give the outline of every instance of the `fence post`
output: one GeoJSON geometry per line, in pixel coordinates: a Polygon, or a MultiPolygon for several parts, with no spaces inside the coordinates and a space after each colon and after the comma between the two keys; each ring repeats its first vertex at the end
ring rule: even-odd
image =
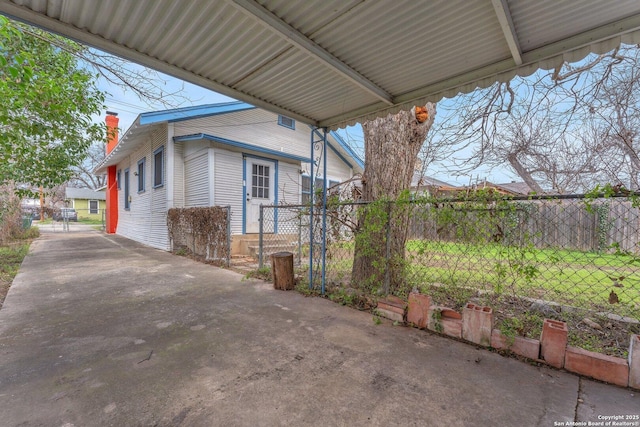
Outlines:
{"type": "Polygon", "coordinates": [[[387,208],[386,237],[385,241],[386,245],[385,264],[385,268],[384,291],[385,295],[388,295],[390,290],[390,263],[391,247],[390,238],[391,232],[390,228],[391,216],[391,201],[387,201],[387,208]]]}
{"type": "Polygon", "coordinates": [[[298,227],[298,260],[297,265],[299,266],[301,265],[302,255],[302,209],[298,207],[298,218],[299,222],[298,227]]]}
{"type": "Polygon", "coordinates": [[[263,210],[263,206],[261,203],[259,213],[259,250],[258,248],[259,256],[259,268],[263,268],[263,235],[264,227],[263,223],[264,221],[263,210]]]}
{"type": "Polygon", "coordinates": [[[227,235],[227,255],[226,266],[230,268],[231,250],[231,205],[227,205],[226,210],[227,208],[227,219],[226,223],[227,235]]]}

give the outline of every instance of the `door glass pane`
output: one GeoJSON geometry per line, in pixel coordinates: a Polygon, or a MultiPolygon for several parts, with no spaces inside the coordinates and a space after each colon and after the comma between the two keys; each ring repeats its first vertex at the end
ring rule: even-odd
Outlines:
{"type": "Polygon", "coordinates": [[[269,187],[270,183],[269,181],[270,167],[262,165],[256,165],[254,164],[252,168],[252,189],[251,193],[253,198],[258,198],[269,199],[269,187]]]}

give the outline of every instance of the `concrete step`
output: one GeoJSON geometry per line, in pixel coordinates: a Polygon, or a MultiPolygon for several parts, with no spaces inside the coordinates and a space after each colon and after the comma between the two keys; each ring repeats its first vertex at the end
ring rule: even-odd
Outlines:
{"type": "MultiPolygon", "coordinates": [[[[297,252],[298,248],[297,244],[293,243],[286,242],[278,243],[273,243],[269,242],[268,244],[263,244],[263,259],[270,256],[274,253],[286,251],[294,253],[294,256],[297,252]]],[[[258,258],[259,254],[259,245],[248,245],[249,251],[251,256],[258,258]]]]}

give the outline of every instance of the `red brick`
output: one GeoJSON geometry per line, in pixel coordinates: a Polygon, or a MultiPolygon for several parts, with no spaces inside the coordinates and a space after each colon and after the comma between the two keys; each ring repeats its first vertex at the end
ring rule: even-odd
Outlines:
{"type": "Polygon", "coordinates": [[[378,301],[377,306],[380,309],[391,311],[404,315],[407,304],[404,300],[394,296],[388,296],[378,301]]]}
{"type": "Polygon", "coordinates": [[[529,358],[529,359],[538,360],[540,356],[540,342],[537,340],[525,337],[515,336],[512,344],[508,345],[509,339],[501,333],[499,329],[493,329],[491,337],[491,347],[498,349],[506,349],[515,354],[529,358]]]}
{"type": "Polygon", "coordinates": [[[540,357],[548,364],[557,368],[561,368],[564,366],[565,356],[568,338],[568,328],[565,322],[549,319],[545,319],[543,325],[540,342],[541,346],[540,357]]]}
{"type": "Polygon", "coordinates": [[[426,295],[415,292],[410,292],[408,302],[407,321],[410,323],[421,329],[426,328],[428,323],[429,309],[431,303],[431,299],[429,295],[426,295]]]}
{"type": "Polygon", "coordinates": [[[441,311],[441,316],[444,318],[457,319],[461,320],[462,319],[462,315],[458,312],[450,308],[444,307],[439,307],[441,311]]]}
{"type": "Polygon", "coordinates": [[[398,322],[404,322],[404,316],[396,311],[389,310],[382,308],[378,307],[376,310],[378,315],[385,318],[398,322]]]}
{"type": "Polygon", "coordinates": [[[462,338],[462,319],[456,319],[444,317],[441,320],[443,330],[442,332],[446,335],[457,338],[462,338]]]}
{"type": "Polygon", "coordinates": [[[566,350],[564,366],[566,370],[579,374],[603,381],[625,387],[628,385],[629,377],[629,367],[627,361],[624,359],[593,352],[579,348],[568,346],[566,350]]]}
{"type": "Polygon", "coordinates": [[[431,306],[428,311],[428,317],[427,328],[430,330],[457,338],[461,338],[462,334],[462,325],[461,314],[450,308],[439,306],[431,306]],[[434,312],[440,312],[436,320],[434,317],[434,312]]]}
{"type": "Polygon", "coordinates": [[[473,343],[486,346],[490,346],[494,320],[493,311],[490,307],[476,305],[471,303],[467,303],[462,312],[462,338],[473,343]]]}
{"type": "Polygon", "coordinates": [[[640,390],[640,335],[632,335],[630,342],[628,363],[629,365],[629,387],[635,388],[640,390]]]}

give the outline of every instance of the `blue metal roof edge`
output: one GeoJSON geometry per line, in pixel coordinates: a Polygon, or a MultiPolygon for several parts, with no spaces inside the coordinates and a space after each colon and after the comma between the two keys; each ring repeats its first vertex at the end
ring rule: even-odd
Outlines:
{"type": "Polygon", "coordinates": [[[141,113],[139,116],[139,125],[143,126],[163,122],[174,122],[222,114],[257,108],[250,104],[238,101],[222,103],[186,107],[168,110],[141,113]]]}
{"type": "Polygon", "coordinates": [[[173,138],[175,142],[190,141],[204,139],[239,148],[269,155],[275,157],[285,158],[302,162],[311,162],[311,159],[304,157],[265,148],[241,142],[202,133],[194,134],[181,136],[177,136],[173,138]]]}
{"type": "Polygon", "coordinates": [[[364,162],[351,148],[340,136],[336,131],[330,131],[331,136],[332,136],[357,164],[360,168],[364,170],[364,162]]]}

